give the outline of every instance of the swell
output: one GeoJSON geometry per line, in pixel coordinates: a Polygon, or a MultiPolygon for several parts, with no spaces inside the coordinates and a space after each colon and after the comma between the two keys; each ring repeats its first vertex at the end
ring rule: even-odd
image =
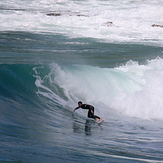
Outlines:
{"type": "Polygon", "coordinates": [[[21,102],[22,99],[30,99],[31,95],[33,95],[34,91],[36,89],[34,85],[34,79],[31,73],[32,73],[32,66],[24,65],[0,65],[0,70],[1,76],[2,76],[0,81],[1,95],[2,96],[5,98],[14,99],[12,100],[21,102]]]}
{"type": "Polygon", "coordinates": [[[1,107],[0,114],[2,115],[1,120],[1,130],[5,129],[6,130],[2,133],[5,134],[15,135],[19,134],[24,137],[28,135],[26,130],[24,129],[33,129],[38,127],[38,122],[42,123],[44,123],[40,121],[40,117],[44,115],[44,110],[39,108],[44,108],[42,107],[46,105],[43,103],[41,104],[39,99],[36,93],[37,89],[34,83],[35,79],[32,74],[32,65],[0,65],[0,72],[1,76],[0,81],[0,91],[1,89],[0,98],[1,107]]]}
{"type": "MultiPolygon", "coordinates": [[[[67,121],[64,120],[66,115],[66,117],[72,117],[72,114],[69,113],[71,112],[67,112],[52,100],[50,100],[38,93],[38,89],[35,84],[36,80],[35,75],[36,75],[32,68],[37,67],[42,67],[39,65],[23,65],[17,64],[19,65],[0,65],[0,73],[2,77],[0,79],[0,100],[1,106],[0,113],[1,117],[0,124],[0,133],[3,140],[9,137],[11,142],[14,143],[14,141],[22,141],[22,143],[26,141],[31,141],[35,140],[40,141],[39,145],[44,142],[54,141],[54,134],[60,132],[60,128],[64,129],[66,125],[67,121]],[[63,119],[61,124],[60,119],[63,119]]],[[[46,73],[46,69],[44,73],[42,70],[42,74],[46,73]]],[[[58,140],[58,144],[59,142],[62,140],[58,140]]]]}

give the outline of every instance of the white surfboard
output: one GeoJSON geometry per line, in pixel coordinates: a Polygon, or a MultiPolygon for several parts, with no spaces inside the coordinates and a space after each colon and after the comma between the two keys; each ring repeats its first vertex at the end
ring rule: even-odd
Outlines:
{"type": "Polygon", "coordinates": [[[100,123],[104,121],[105,120],[101,118],[100,120],[95,120],[95,122],[100,123]]]}

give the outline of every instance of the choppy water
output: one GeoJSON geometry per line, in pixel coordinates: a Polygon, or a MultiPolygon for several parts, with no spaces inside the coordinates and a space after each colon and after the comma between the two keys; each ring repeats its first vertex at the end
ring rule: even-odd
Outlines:
{"type": "Polygon", "coordinates": [[[0,162],[95,162],[163,162],[163,141],[162,137],[163,129],[163,105],[162,101],[163,91],[163,59],[162,61],[163,50],[162,45],[163,41],[162,34],[162,1],[113,1],[99,1],[95,0],[83,1],[72,1],[68,0],[52,1],[41,0],[9,1],[11,2],[1,0],[0,5],[0,32],[0,116],[0,162]],[[76,107],[79,100],[85,103],[95,105],[95,114],[104,118],[104,122],[99,125],[86,117],[87,111],[80,109],[73,113],[73,109],[76,107]],[[60,14],[57,16],[47,16],[51,13],[60,14]],[[151,26],[154,24],[159,26],[151,26]]]}

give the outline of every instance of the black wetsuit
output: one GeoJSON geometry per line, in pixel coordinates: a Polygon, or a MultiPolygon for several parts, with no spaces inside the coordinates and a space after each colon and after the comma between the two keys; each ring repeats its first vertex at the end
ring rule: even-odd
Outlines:
{"type": "Polygon", "coordinates": [[[77,107],[76,109],[75,107],[75,110],[80,108],[85,109],[89,109],[88,113],[88,117],[91,118],[96,119],[96,118],[100,119],[100,117],[99,117],[95,115],[94,116],[94,107],[92,105],[82,104],[82,105],[77,107]],[[91,112],[92,110],[93,112],[93,113],[91,112]]]}

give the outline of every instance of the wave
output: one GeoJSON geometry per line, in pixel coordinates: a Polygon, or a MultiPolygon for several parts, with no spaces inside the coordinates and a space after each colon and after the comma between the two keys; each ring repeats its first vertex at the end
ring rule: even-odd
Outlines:
{"type": "MultiPolygon", "coordinates": [[[[0,87],[1,91],[0,95],[1,107],[4,112],[8,112],[14,108],[22,115],[24,110],[28,110],[28,112],[35,112],[39,111],[41,113],[51,111],[56,114],[56,110],[62,110],[66,110],[69,115],[76,106],[78,101],[80,100],[86,103],[94,105],[96,114],[103,117],[106,121],[109,120],[109,115],[113,114],[113,112],[119,115],[123,115],[131,117],[135,117],[145,119],[163,119],[163,106],[162,102],[163,90],[162,84],[163,80],[163,61],[160,57],[156,59],[147,61],[147,63],[143,65],[138,64],[137,62],[131,61],[122,66],[113,68],[103,68],[84,65],[74,65],[64,66],[53,63],[49,65],[1,65],[0,73],[4,77],[0,79],[0,87]],[[54,112],[54,105],[56,109],[54,112]]],[[[78,115],[83,115],[84,111],[82,109],[78,111],[78,115]]]]}
{"type": "Polygon", "coordinates": [[[163,111],[162,97],[163,93],[162,83],[163,79],[163,72],[162,70],[163,60],[159,58],[153,60],[147,61],[147,65],[140,65],[136,62],[130,60],[126,65],[114,68],[105,68],[95,67],[83,65],[61,66],[57,64],[53,63],[49,67],[50,72],[44,76],[40,77],[38,74],[38,68],[34,69],[36,74],[37,74],[35,83],[38,88],[38,93],[47,98],[51,100],[64,106],[68,106],[71,111],[76,105],[77,101],[81,100],[85,103],[93,104],[96,108],[97,113],[102,115],[106,120],[112,109],[118,113],[119,113],[134,117],[146,119],[163,119],[162,113],[163,111]]]}

